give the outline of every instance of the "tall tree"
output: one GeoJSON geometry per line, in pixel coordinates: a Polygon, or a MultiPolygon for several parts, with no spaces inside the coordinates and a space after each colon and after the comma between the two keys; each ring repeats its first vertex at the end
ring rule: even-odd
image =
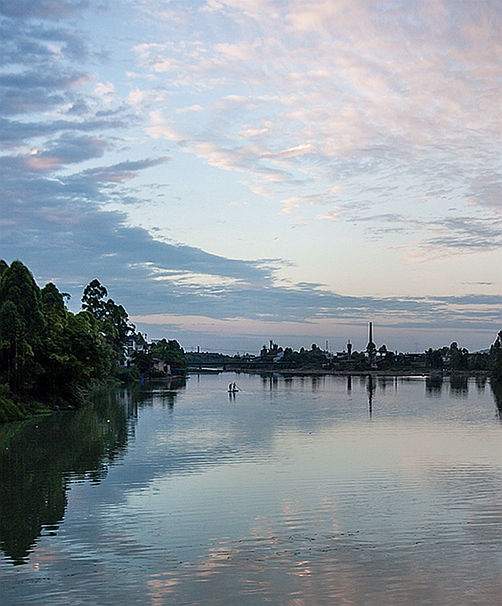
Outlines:
{"type": "Polygon", "coordinates": [[[88,284],[84,290],[82,298],[82,306],[83,310],[91,313],[98,322],[102,333],[106,341],[113,351],[116,362],[121,363],[124,359],[124,349],[128,340],[128,336],[134,332],[134,326],[129,323],[128,318],[128,314],[122,305],[117,305],[113,299],[106,299],[108,291],[96,278],[88,284]]]}
{"type": "Polygon", "coordinates": [[[0,371],[2,378],[18,391],[23,391],[31,388],[42,370],[37,362],[36,354],[43,348],[45,328],[45,320],[43,315],[40,290],[28,268],[16,260],[3,271],[0,282],[0,350],[1,354],[0,371]]]}
{"type": "Polygon", "coordinates": [[[498,334],[495,341],[491,347],[490,353],[492,361],[491,370],[491,374],[492,382],[496,383],[498,386],[502,387],[502,329],[498,334]]]}
{"type": "Polygon", "coordinates": [[[88,284],[84,290],[82,298],[82,309],[91,313],[99,320],[104,320],[106,313],[106,303],[105,299],[108,294],[107,290],[96,278],[88,284]]]}
{"type": "Polygon", "coordinates": [[[457,343],[453,342],[450,346],[449,354],[450,358],[449,366],[453,370],[462,370],[467,368],[468,364],[468,350],[464,348],[459,348],[457,343]]]}

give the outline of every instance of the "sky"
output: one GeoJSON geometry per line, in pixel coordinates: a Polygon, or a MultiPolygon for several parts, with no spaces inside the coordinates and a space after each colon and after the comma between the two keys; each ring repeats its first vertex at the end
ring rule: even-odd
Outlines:
{"type": "Polygon", "coordinates": [[[472,351],[488,348],[501,328],[502,16],[502,3],[491,0],[0,0],[0,256],[9,263],[17,258],[30,268],[40,287],[50,281],[72,296],[68,308],[78,312],[83,288],[96,277],[148,338],[177,339],[186,350],[257,353],[271,339],[283,346],[343,350],[349,338],[357,351],[366,348],[368,321],[374,322],[374,342],[395,351],[422,351],[456,342],[472,351]]]}

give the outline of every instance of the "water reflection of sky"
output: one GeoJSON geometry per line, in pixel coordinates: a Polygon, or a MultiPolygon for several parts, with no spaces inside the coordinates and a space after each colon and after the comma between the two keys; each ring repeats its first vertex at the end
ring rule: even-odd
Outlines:
{"type": "Polygon", "coordinates": [[[474,585],[485,587],[486,604],[500,589],[496,571],[500,548],[493,535],[500,523],[500,432],[490,391],[470,383],[462,398],[453,397],[448,385],[435,390],[432,398],[423,379],[375,382],[370,418],[366,378],[353,378],[349,390],[347,379],[266,379],[238,376],[242,390],[233,400],[225,393],[226,377],[194,378],[169,406],[159,400],[141,409],[127,453],[100,484],[78,483],[71,488],[66,517],[56,536],[42,536],[26,570],[16,576],[8,569],[9,581],[37,579],[56,605],[72,594],[95,595],[95,603],[202,604],[238,604],[335,603],[411,603],[452,603],[475,597],[474,585]]]}

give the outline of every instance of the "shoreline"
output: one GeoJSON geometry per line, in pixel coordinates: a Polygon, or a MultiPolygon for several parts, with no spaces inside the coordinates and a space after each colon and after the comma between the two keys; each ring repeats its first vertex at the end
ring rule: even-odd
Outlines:
{"type": "Polygon", "coordinates": [[[377,370],[373,369],[363,370],[337,370],[315,369],[278,369],[268,368],[260,369],[238,368],[217,368],[195,369],[188,368],[186,374],[216,374],[232,372],[238,374],[266,374],[292,376],[323,376],[327,375],[338,376],[359,376],[392,377],[424,377],[445,378],[453,376],[489,378],[491,372],[478,370],[474,371],[426,370],[415,370],[411,369],[403,370],[377,370]]]}

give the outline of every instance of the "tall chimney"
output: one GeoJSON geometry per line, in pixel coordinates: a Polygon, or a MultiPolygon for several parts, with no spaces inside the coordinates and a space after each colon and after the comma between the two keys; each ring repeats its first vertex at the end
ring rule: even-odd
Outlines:
{"type": "Polygon", "coordinates": [[[369,343],[371,343],[373,342],[372,327],[372,322],[369,322],[369,343]]]}

